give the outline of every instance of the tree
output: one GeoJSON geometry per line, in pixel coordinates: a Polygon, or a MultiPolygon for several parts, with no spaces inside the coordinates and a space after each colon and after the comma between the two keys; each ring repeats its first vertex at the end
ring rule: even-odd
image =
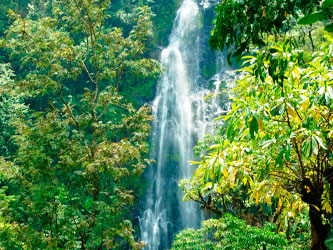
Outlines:
{"type": "MultiPolygon", "coordinates": [[[[330,228],[329,219],[332,209],[331,205],[332,185],[332,93],[332,37],[327,32],[320,40],[314,41],[309,30],[312,52],[308,52],[304,44],[298,42],[291,29],[298,19],[300,24],[311,24],[319,20],[330,19],[333,3],[329,0],[324,1],[320,4],[316,1],[280,1],[276,2],[233,1],[222,1],[216,9],[217,15],[210,42],[211,48],[223,50],[225,47],[236,46],[231,55],[239,56],[246,50],[250,50],[250,46],[259,46],[260,50],[251,51],[254,56],[247,56],[240,78],[231,93],[233,102],[231,110],[223,119],[224,123],[215,143],[208,148],[209,155],[202,159],[196,172],[190,181],[183,181],[182,186],[188,198],[198,201],[207,209],[220,213],[225,212],[225,197],[235,194],[243,198],[243,204],[252,200],[259,205],[265,203],[276,209],[274,219],[282,227],[283,218],[295,217],[307,203],[311,226],[312,249],[326,249],[325,242],[330,228]],[[278,33],[283,29],[290,31],[283,34],[278,33]],[[299,13],[306,15],[300,19],[299,13]]],[[[330,31],[331,24],[326,23],[325,30],[330,31]]]]}
{"type": "Polygon", "coordinates": [[[226,0],[217,5],[216,10],[216,17],[214,20],[214,28],[209,43],[212,49],[218,49],[223,50],[231,47],[233,48],[229,55],[229,61],[231,56],[237,57],[240,59],[243,52],[248,51],[251,44],[255,46],[264,47],[267,43],[267,38],[266,34],[277,34],[283,30],[289,30],[293,25],[293,18],[298,18],[302,14],[306,15],[312,12],[315,7],[320,8],[320,0],[303,1],[305,0],[279,0],[275,1],[271,0],[243,0],[239,1],[231,0],[226,0]]]}
{"type": "MultiPolygon", "coordinates": [[[[305,52],[296,47],[292,39],[269,46],[262,50],[257,52],[255,56],[247,56],[247,66],[242,69],[244,75],[233,90],[231,98],[234,102],[229,113],[223,117],[224,123],[219,144],[210,146],[210,154],[202,160],[190,183],[185,183],[184,188],[188,190],[188,196],[196,198],[200,195],[192,190],[203,190],[206,197],[212,194],[222,195],[226,192],[245,186],[248,188],[250,197],[258,204],[263,202],[269,204],[276,203],[281,214],[297,215],[297,211],[301,211],[303,202],[308,205],[311,227],[312,245],[311,249],[326,249],[325,242],[329,232],[328,214],[332,214],[332,186],[333,110],[332,37],[326,34],[327,42],[322,43],[318,51],[310,57],[308,63],[303,63],[305,52]]],[[[221,199],[216,200],[221,203],[221,199]]]]}
{"type": "Polygon", "coordinates": [[[134,195],[132,190],[135,186],[148,160],[144,159],[148,149],[146,139],[149,134],[151,117],[146,106],[136,109],[117,92],[126,74],[150,75],[159,72],[158,62],[143,57],[145,40],[152,35],[151,11],[146,7],[136,8],[132,14],[132,29],[125,35],[120,28],[106,26],[107,17],[105,12],[110,4],[109,0],[96,1],[84,0],[53,0],[52,15],[35,20],[25,19],[11,11],[10,16],[14,21],[7,33],[7,39],[1,43],[12,51],[12,56],[19,55],[22,65],[22,71],[19,79],[7,85],[9,89],[17,90],[23,97],[33,99],[40,95],[49,102],[38,106],[39,112],[30,108],[29,114],[13,120],[16,130],[14,139],[18,149],[13,161],[1,159],[2,185],[6,184],[0,196],[5,205],[1,211],[1,218],[6,221],[1,225],[0,238],[1,246],[10,249],[118,249],[125,246],[140,250],[143,244],[134,240],[132,224],[127,218],[134,195]]]}

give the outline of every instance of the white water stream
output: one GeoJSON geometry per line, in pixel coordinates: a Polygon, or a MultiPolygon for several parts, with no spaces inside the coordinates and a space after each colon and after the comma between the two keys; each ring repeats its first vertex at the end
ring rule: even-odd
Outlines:
{"type": "MultiPolygon", "coordinates": [[[[201,65],[203,53],[209,49],[203,33],[202,21],[204,12],[210,5],[210,0],[183,0],[177,13],[168,47],[163,50],[161,56],[161,61],[165,69],[165,73],[160,79],[156,98],[153,104],[153,112],[155,116],[152,133],[152,157],[157,162],[148,168],[145,175],[148,182],[148,186],[145,198],[144,211],[140,219],[141,238],[147,245],[145,249],[150,250],[166,249],[170,247],[174,234],[185,228],[199,228],[202,218],[199,206],[193,202],[182,202],[183,195],[178,187],[179,179],[188,178],[193,174],[193,169],[188,162],[193,159],[193,147],[198,139],[202,139],[209,129],[209,123],[222,112],[219,100],[205,101],[205,96],[210,92],[202,86],[203,79],[201,65]]],[[[225,70],[225,64],[222,56],[216,58],[217,62],[211,62],[217,65],[216,70],[217,74],[212,78],[217,93],[223,76],[228,75],[225,70]]]]}

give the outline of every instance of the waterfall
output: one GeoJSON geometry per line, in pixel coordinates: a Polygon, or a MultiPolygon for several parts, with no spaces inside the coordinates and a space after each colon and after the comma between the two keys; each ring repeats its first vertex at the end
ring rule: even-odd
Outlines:
{"type": "MultiPolygon", "coordinates": [[[[150,250],[166,249],[170,247],[174,234],[185,228],[199,228],[202,218],[198,204],[191,202],[182,202],[183,195],[178,187],[179,179],[188,178],[193,174],[193,169],[188,162],[194,158],[192,151],[198,139],[202,139],[204,134],[208,132],[208,123],[222,111],[219,102],[215,100],[206,103],[205,96],[210,92],[204,88],[208,81],[202,77],[202,59],[204,53],[210,53],[211,57],[219,61],[223,60],[223,55],[217,56],[210,52],[207,44],[210,30],[205,30],[202,26],[203,14],[209,6],[211,1],[207,0],[198,1],[194,0],[183,0],[175,18],[174,25],[169,41],[169,46],[162,51],[161,62],[165,69],[165,72],[159,81],[157,93],[152,109],[155,116],[152,133],[151,156],[156,162],[147,168],[145,175],[148,185],[144,205],[144,211],[139,219],[141,232],[141,240],[147,244],[145,249],[150,250]]],[[[215,66],[221,64],[214,61],[211,63],[216,67],[216,71],[223,71],[223,75],[219,72],[211,79],[218,92],[221,81],[221,76],[225,76],[225,65],[215,66]]]]}

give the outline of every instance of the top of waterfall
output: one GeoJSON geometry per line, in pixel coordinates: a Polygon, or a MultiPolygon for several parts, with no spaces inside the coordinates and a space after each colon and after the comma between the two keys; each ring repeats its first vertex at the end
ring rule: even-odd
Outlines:
{"type": "Polygon", "coordinates": [[[202,0],[200,3],[201,7],[202,5],[204,9],[209,8],[211,6],[211,2],[208,0],[202,0]]]}
{"type": "Polygon", "coordinates": [[[184,36],[198,27],[198,23],[199,7],[197,3],[195,1],[191,0],[184,0],[184,1],[178,11],[177,14],[174,25],[174,29],[173,34],[170,42],[172,45],[173,41],[172,40],[179,40],[181,36],[183,38],[184,36]]]}
{"type": "Polygon", "coordinates": [[[191,20],[191,18],[196,17],[199,12],[199,7],[197,3],[195,1],[191,0],[185,0],[182,4],[178,11],[177,16],[179,19],[186,20],[191,20]]]}

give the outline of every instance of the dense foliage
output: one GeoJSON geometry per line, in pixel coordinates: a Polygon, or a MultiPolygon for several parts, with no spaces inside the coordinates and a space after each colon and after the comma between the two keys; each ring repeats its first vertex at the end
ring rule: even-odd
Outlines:
{"type": "MultiPolygon", "coordinates": [[[[295,50],[290,42],[278,44],[261,51],[254,57],[248,57],[250,65],[241,69],[247,74],[237,84],[232,93],[233,104],[230,112],[223,118],[225,122],[219,143],[210,147],[210,154],[201,163],[190,183],[183,183],[192,187],[186,187],[191,198],[200,201],[202,197],[209,196],[214,193],[222,197],[231,191],[244,190],[248,201],[254,200],[257,204],[264,202],[270,206],[273,200],[277,209],[284,208],[277,223],[290,213],[295,215],[302,211],[303,202],[310,204],[310,219],[313,224],[312,230],[323,236],[322,242],[327,236],[329,225],[322,224],[321,216],[332,212],[330,195],[332,144],[332,102],[333,98],[332,85],[332,65],[330,61],[332,46],[332,38],[328,37],[329,41],[321,45],[321,49],[310,58],[310,62],[304,66],[301,60],[304,52],[299,50],[295,50]]],[[[214,210],[219,210],[219,204],[224,202],[217,196],[214,210]]]]}
{"type": "MultiPolygon", "coordinates": [[[[138,181],[146,165],[151,116],[149,108],[141,105],[153,97],[159,66],[156,60],[159,45],[165,45],[179,1],[149,0],[98,0],[3,0],[0,7],[0,88],[0,249],[140,249],[144,245],[136,237],[131,221],[135,216],[130,208],[144,185],[138,181]]],[[[196,147],[198,154],[208,152],[195,164],[199,165],[192,178],[181,183],[186,199],[198,202],[206,213],[221,218],[206,221],[200,230],[187,229],[176,236],[172,249],[308,249],[312,238],[311,249],[325,249],[332,244],[330,231],[332,223],[333,170],[332,166],[333,130],[333,75],[332,0],[316,1],[290,0],[264,1],[242,0],[225,0],[218,3],[210,44],[213,49],[231,49],[229,56],[239,57],[247,52],[238,80],[229,94],[233,102],[230,112],[217,119],[223,121],[218,134],[209,136],[196,147]]]]}
{"type": "Polygon", "coordinates": [[[214,27],[210,41],[210,46],[214,49],[219,49],[224,50],[225,47],[232,49],[229,55],[240,57],[243,52],[249,49],[250,44],[261,47],[267,45],[267,34],[273,34],[277,35],[280,32],[285,32],[293,27],[296,19],[305,14],[307,19],[303,19],[301,23],[306,24],[310,24],[316,20],[332,18],[331,1],[327,0],[326,3],[321,5],[319,0],[306,1],[302,0],[285,0],[271,1],[263,0],[259,1],[247,0],[236,1],[232,0],[221,1],[216,8],[216,17],[214,21],[214,27]],[[318,9],[316,13],[311,13],[318,9]]]}
{"type": "Polygon", "coordinates": [[[298,243],[288,246],[288,241],[283,233],[276,233],[276,225],[269,223],[267,223],[264,228],[254,227],[246,224],[246,222],[228,214],[224,214],[220,219],[211,219],[204,222],[202,228],[198,230],[190,229],[185,230],[176,236],[171,250],[182,249],[196,250],[215,249],[223,249],[227,250],[236,249],[294,249],[299,249],[298,243]]]}
{"type": "MultiPolygon", "coordinates": [[[[211,45],[214,49],[234,45],[234,55],[241,55],[242,51],[253,49],[250,56],[245,56],[239,79],[230,92],[230,96],[233,101],[231,110],[219,119],[224,119],[220,133],[198,148],[207,150],[209,154],[201,157],[201,161],[194,163],[199,165],[191,180],[184,180],[181,185],[185,193],[185,198],[199,202],[203,208],[218,215],[230,211],[252,224],[263,225],[265,221],[270,220],[278,224],[278,230],[285,230],[290,236],[290,225],[299,221],[306,209],[309,215],[312,241],[311,249],[327,249],[325,243],[331,227],[332,197],[333,99],[333,68],[332,59],[333,37],[322,28],[315,29],[320,36],[313,37],[311,31],[308,35],[297,31],[308,28],[295,26],[301,12],[306,14],[299,20],[299,24],[312,24],[318,21],[330,18],[333,4],[330,0],[319,3],[317,12],[311,13],[319,2],[283,1],[271,3],[254,1],[223,1],[217,8],[217,17],[211,39],[211,45]],[[288,27],[289,32],[278,33],[282,28],[286,29],[287,17],[284,13],[292,14],[293,24],[288,27]]],[[[326,31],[330,31],[330,24],[324,23],[326,31]]]]}
{"type": "Polygon", "coordinates": [[[145,106],[138,109],[124,99],[118,91],[124,78],[131,74],[139,75],[143,77],[158,74],[159,66],[157,62],[144,57],[145,41],[152,36],[151,12],[148,7],[135,8],[131,14],[131,23],[127,23],[128,31],[124,32],[119,28],[108,25],[106,12],[111,1],[61,0],[52,2],[52,12],[43,17],[28,16],[24,18],[10,10],[12,24],[7,32],[7,38],[1,42],[16,60],[20,60],[20,75],[16,80],[8,68],[1,75],[1,86],[9,97],[18,104],[7,110],[13,132],[9,132],[17,150],[12,150],[9,158],[1,158],[1,201],[0,246],[6,249],[96,249],[142,248],[142,243],[134,239],[133,230],[129,216],[130,206],[134,197],[132,189],[137,190],[138,178],[143,171],[146,162],[145,157],[148,151],[147,137],[150,131],[150,120],[149,109],[145,106]],[[13,115],[12,109],[19,106],[19,101],[23,98],[32,104],[28,112],[13,115]]]}

